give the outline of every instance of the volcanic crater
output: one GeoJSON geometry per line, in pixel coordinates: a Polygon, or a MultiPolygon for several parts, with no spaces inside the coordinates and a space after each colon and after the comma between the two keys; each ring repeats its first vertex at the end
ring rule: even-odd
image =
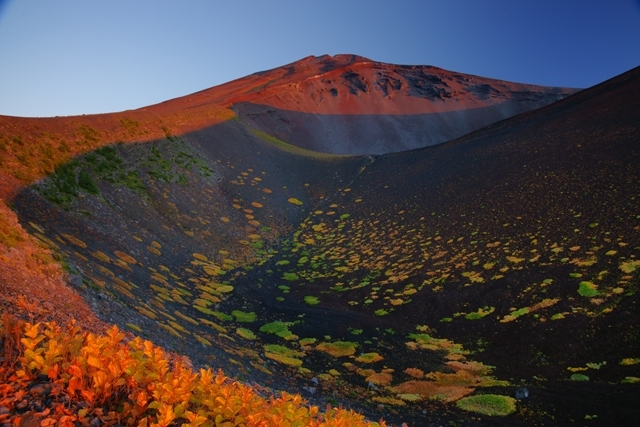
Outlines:
{"type": "Polygon", "coordinates": [[[640,375],[640,362],[638,291],[640,284],[639,67],[587,90],[532,86],[455,73],[434,67],[384,64],[353,55],[311,57],[148,108],[107,115],[37,119],[0,117],[2,168],[3,202],[10,205],[24,230],[63,259],[67,280],[104,322],[113,323],[188,357],[199,366],[220,367],[240,380],[298,393],[314,403],[340,404],[392,423],[476,425],[564,425],[589,419],[592,424],[633,425],[637,415],[640,375]],[[524,386],[528,396],[517,401],[515,412],[503,418],[471,413],[455,406],[463,397],[490,393],[509,397],[524,386]]]}

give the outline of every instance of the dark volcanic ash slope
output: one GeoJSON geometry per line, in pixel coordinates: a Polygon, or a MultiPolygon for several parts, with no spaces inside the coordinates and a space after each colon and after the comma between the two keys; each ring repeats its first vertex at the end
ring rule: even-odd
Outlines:
{"type": "MultiPolygon", "coordinates": [[[[640,276],[640,67],[619,77],[540,110],[515,117],[452,142],[435,147],[377,157],[354,182],[325,203],[303,223],[292,247],[304,246],[308,260],[322,260],[315,269],[304,263],[290,269],[301,278],[282,307],[313,293],[326,307],[371,317],[354,319],[342,330],[349,337],[348,327],[369,331],[378,341],[362,350],[382,353],[385,346],[402,336],[383,363],[394,368],[393,391],[414,392],[433,399],[428,387],[406,374],[409,367],[426,371],[429,354],[425,349],[448,351],[438,338],[446,338],[474,352],[464,357],[496,367],[496,376],[530,388],[532,399],[522,403],[520,415],[539,425],[557,425],[597,414],[603,424],[634,425],[639,386],[626,383],[639,382],[640,345],[638,301],[640,276]],[[337,222],[325,213],[330,210],[341,214],[337,222]]],[[[299,260],[298,255],[280,253],[285,259],[299,260]]],[[[467,369],[450,362],[444,363],[457,371],[467,369]]],[[[439,376],[426,376],[437,383],[439,376]]]]}
{"type": "Polygon", "coordinates": [[[457,73],[430,66],[405,66],[382,63],[351,55],[326,56],[310,57],[281,68],[265,72],[271,79],[242,96],[230,99],[234,109],[241,119],[253,126],[292,144],[319,152],[343,154],[380,154],[424,147],[450,140],[502,119],[552,103],[576,91],[572,89],[545,87],[515,83],[457,73]]]}

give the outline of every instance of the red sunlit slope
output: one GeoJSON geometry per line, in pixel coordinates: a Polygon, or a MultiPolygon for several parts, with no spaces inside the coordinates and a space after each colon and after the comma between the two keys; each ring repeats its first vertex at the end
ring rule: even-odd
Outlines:
{"type": "Polygon", "coordinates": [[[508,117],[547,105],[576,91],[571,89],[544,87],[513,83],[461,74],[427,66],[403,66],[374,62],[365,58],[348,55],[309,57],[277,71],[288,71],[279,78],[275,70],[269,73],[270,83],[243,96],[232,99],[235,111],[245,122],[292,144],[316,151],[341,154],[380,154],[418,148],[447,141],[508,117]]]}
{"type": "Polygon", "coordinates": [[[233,108],[242,121],[271,135],[298,146],[316,151],[340,154],[379,154],[417,148],[444,142],[508,117],[546,105],[574,93],[575,89],[545,87],[508,82],[452,72],[429,66],[405,66],[381,63],[353,55],[309,57],[285,66],[252,75],[217,87],[151,107],[147,111],[172,111],[176,109],[201,108],[211,103],[233,108]]]}
{"type": "Polygon", "coordinates": [[[309,57],[287,65],[258,73],[189,95],[139,109],[107,114],[46,118],[27,118],[0,116],[0,145],[12,148],[0,151],[0,180],[5,188],[2,197],[15,192],[22,182],[30,182],[52,172],[54,167],[70,157],[116,141],[137,142],[159,139],[168,134],[178,135],[216,125],[235,116],[248,125],[294,145],[317,151],[340,154],[379,154],[423,147],[452,139],[505,118],[549,104],[576,91],[572,89],[544,87],[507,82],[456,73],[429,66],[403,66],[376,62],[354,55],[309,57]]]}

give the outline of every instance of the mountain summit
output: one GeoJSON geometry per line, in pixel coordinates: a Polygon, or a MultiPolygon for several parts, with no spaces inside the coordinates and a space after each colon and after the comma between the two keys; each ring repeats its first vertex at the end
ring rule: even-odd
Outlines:
{"type": "Polygon", "coordinates": [[[320,152],[338,154],[383,154],[428,146],[452,139],[508,117],[547,105],[574,93],[576,89],[537,86],[503,81],[448,71],[437,67],[396,65],[373,61],[360,56],[343,54],[334,56],[311,56],[284,66],[265,71],[176,100],[168,103],[183,106],[212,102],[231,107],[241,120],[256,128],[293,145],[320,152]]]}
{"type": "Polygon", "coordinates": [[[241,119],[264,131],[271,130],[280,139],[304,148],[327,153],[344,154],[380,154],[418,148],[444,142],[508,117],[549,104],[576,91],[572,89],[545,87],[514,83],[453,72],[430,66],[407,66],[382,63],[351,55],[325,56],[311,57],[263,74],[268,81],[252,89],[245,95],[232,99],[233,108],[241,119]]]}
{"type": "MultiPolygon", "coordinates": [[[[375,155],[424,147],[447,141],[508,117],[542,107],[574,93],[577,89],[539,86],[516,83],[453,72],[431,66],[396,65],[373,61],[357,55],[342,54],[333,56],[310,56],[286,65],[254,74],[185,96],[142,108],[115,113],[49,118],[27,118],[0,116],[0,132],[7,135],[18,134],[39,145],[42,141],[32,141],[45,128],[51,140],[61,139],[70,144],[70,153],[84,152],[88,144],[80,144],[76,152],[74,141],[87,139],[87,126],[96,131],[88,137],[111,141],[150,141],[169,134],[178,135],[214,126],[235,116],[249,126],[289,144],[322,153],[375,155]]],[[[51,165],[25,168],[24,162],[8,160],[25,180],[52,172],[51,165]]]]}

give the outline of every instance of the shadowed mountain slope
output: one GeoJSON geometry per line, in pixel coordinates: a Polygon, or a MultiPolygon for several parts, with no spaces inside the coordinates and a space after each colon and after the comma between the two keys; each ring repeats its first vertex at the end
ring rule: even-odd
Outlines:
{"type": "MultiPolygon", "coordinates": [[[[168,347],[188,354],[196,363],[218,366],[241,377],[305,393],[311,399],[355,404],[372,414],[399,421],[475,423],[452,403],[479,391],[511,396],[517,387],[527,386],[531,397],[518,402],[516,413],[504,419],[503,425],[568,423],[597,415],[597,423],[631,425],[637,412],[640,355],[638,303],[640,280],[640,129],[640,69],[636,69],[542,109],[513,117],[442,145],[380,156],[344,156],[316,153],[277,139],[277,128],[241,110],[258,105],[234,103],[239,115],[218,124],[144,144],[112,145],[79,157],[11,200],[22,224],[44,244],[65,254],[73,281],[103,319],[124,325],[168,347]]],[[[301,110],[295,119],[308,124],[316,115],[301,110]]],[[[483,415],[478,423],[500,426],[503,422],[483,415]]],[[[316,75],[319,59],[310,59],[309,75],[316,75]]],[[[272,80],[274,70],[250,78],[272,80]]],[[[325,72],[343,69],[330,64],[325,72]]]]}

